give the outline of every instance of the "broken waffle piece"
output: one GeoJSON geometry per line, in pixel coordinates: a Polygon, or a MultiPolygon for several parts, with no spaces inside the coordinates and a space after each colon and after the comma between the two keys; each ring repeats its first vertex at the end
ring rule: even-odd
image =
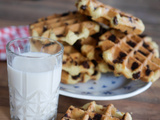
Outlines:
{"type": "Polygon", "coordinates": [[[90,80],[96,80],[100,79],[101,75],[101,73],[95,70],[93,74],[91,75],[89,75],[85,73],[80,73],[77,75],[73,76],[71,75],[67,72],[63,70],[62,69],[61,83],[68,84],[69,84],[84,83],[90,80]]]}
{"type": "Polygon", "coordinates": [[[136,35],[132,34],[124,35],[116,32],[112,32],[116,30],[111,30],[109,31],[108,31],[100,37],[100,40],[99,45],[103,52],[103,57],[105,61],[113,66],[114,66],[114,73],[117,74],[123,74],[126,78],[135,80],[136,79],[140,79],[146,82],[153,82],[157,80],[160,76],[160,59],[157,57],[159,56],[158,47],[155,42],[154,42],[148,37],[143,37],[136,35]]]}
{"type": "Polygon", "coordinates": [[[60,41],[64,41],[71,45],[72,45],[79,39],[86,38],[89,36],[99,32],[100,29],[100,25],[97,23],[93,21],[92,21],[86,16],[76,12],[71,12],[69,13],[64,15],[62,14],[57,15],[57,14],[49,19],[40,19],[38,23],[31,24],[30,27],[30,34],[33,36],[38,36],[42,37],[49,38],[60,41]]]}
{"type": "Polygon", "coordinates": [[[95,66],[97,71],[99,71],[103,73],[109,72],[114,70],[110,69],[110,65],[109,67],[108,64],[103,60],[102,55],[102,51],[98,46],[97,48],[98,40],[92,37],[89,37],[85,39],[82,39],[78,41],[74,44],[75,48],[78,48],[84,56],[85,56],[94,63],[95,66]]]}
{"type": "Polygon", "coordinates": [[[108,5],[106,5],[96,0],[78,0],[78,2],[76,4],[77,7],[79,12],[86,15],[91,16],[92,20],[102,23],[103,23],[111,27],[122,31],[123,32],[128,33],[141,34],[144,30],[145,28],[143,23],[140,19],[133,16],[129,14],[123,12],[108,5]]]}
{"type": "Polygon", "coordinates": [[[65,71],[67,71],[70,75],[75,76],[79,75],[81,73],[85,73],[89,75],[92,75],[94,72],[95,67],[93,63],[85,57],[79,52],[75,49],[74,48],[73,46],[67,45],[68,46],[64,46],[63,64],[62,70],[63,69],[65,71]]]}
{"type": "Polygon", "coordinates": [[[121,112],[116,109],[113,104],[111,104],[104,106],[96,104],[96,102],[94,101],[89,103],[88,103],[83,106],[84,107],[79,108],[73,107],[75,106],[70,106],[66,112],[66,113],[62,119],[60,120],[132,120],[132,118],[130,114],[128,112],[126,113],[121,112]]]}

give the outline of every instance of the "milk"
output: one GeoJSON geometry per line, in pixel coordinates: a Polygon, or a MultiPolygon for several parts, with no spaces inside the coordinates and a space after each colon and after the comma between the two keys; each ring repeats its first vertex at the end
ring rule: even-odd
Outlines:
{"type": "Polygon", "coordinates": [[[56,56],[50,56],[49,54],[41,53],[35,53],[29,52],[21,55],[25,56],[29,56],[28,58],[24,57],[18,56],[13,59],[12,65],[8,65],[8,75],[9,87],[10,97],[11,117],[12,119],[29,120],[48,120],[56,117],[57,110],[58,99],[59,93],[58,94],[59,89],[59,85],[61,76],[61,64],[57,64],[56,62],[58,62],[55,57],[56,56]],[[40,57],[42,58],[37,58],[40,57]]]}

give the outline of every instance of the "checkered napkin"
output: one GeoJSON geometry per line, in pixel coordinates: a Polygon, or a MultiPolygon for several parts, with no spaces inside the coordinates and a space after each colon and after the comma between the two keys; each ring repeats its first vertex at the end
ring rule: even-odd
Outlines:
{"type": "Polygon", "coordinates": [[[29,27],[27,26],[9,26],[11,27],[0,28],[0,60],[6,60],[6,44],[10,41],[15,39],[18,38],[28,37],[29,35],[29,27]]]}

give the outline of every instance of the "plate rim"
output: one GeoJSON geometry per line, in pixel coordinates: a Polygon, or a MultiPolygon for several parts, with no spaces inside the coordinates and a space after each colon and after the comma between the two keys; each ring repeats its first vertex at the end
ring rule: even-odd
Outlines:
{"type": "Polygon", "coordinates": [[[152,82],[148,82],[145,86],[141,87],[136,90],[126,94],[115,95],[111,96],[97,96],[85,95],[77,94],[70,92],[62,90],[59,91],[59,94],[65,96],[75,98],[86,100],[118,100],[127,98],[132,97],[141,93],[147,90],[152,84],[152,82]]]}

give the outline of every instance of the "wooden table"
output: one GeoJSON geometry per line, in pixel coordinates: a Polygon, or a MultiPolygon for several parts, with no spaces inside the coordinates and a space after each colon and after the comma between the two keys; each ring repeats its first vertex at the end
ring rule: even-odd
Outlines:
{"type": "MultiPolygon", "coordinates": [[[[34,1],[28,0],[21,0],[17,1],[9,0],[8,1],[4,0],[0,0],[0,27],[15,25],[26,25],[34,21],[38,18],[49,15],[53,13],[58,13],[70,11],[75,10],[74,4],[74,0],[32,0],[34,1]]],[[[136,96],[127,99],[111,101],[96,101],[97,103],[102,104],[106,104],[113,103],[119,110],[131,112],[134,120],[160,120],[160,80],[156,81],[148,90],[136,96]]],[[[153,37],[153,38],[160,46],[160,40],[159,42],[160,34],[160,1],[158,0],[104,0],[100,0],[111,5],[118,8],[128,12],[140,18],[144,21],[146,28],[145,33],[153,37]]],[[[1,61],[0,64],[0,120],[10,120],[9,107],[9,98],[7,78],[6,61],[1,61]]],[[[60,96],[59,100],[58,113],[58,120],[62,117],[69,106],[72,105],[79,107],[88,102],[93,101],[77,99],[68,97],[60,96]]]]}

